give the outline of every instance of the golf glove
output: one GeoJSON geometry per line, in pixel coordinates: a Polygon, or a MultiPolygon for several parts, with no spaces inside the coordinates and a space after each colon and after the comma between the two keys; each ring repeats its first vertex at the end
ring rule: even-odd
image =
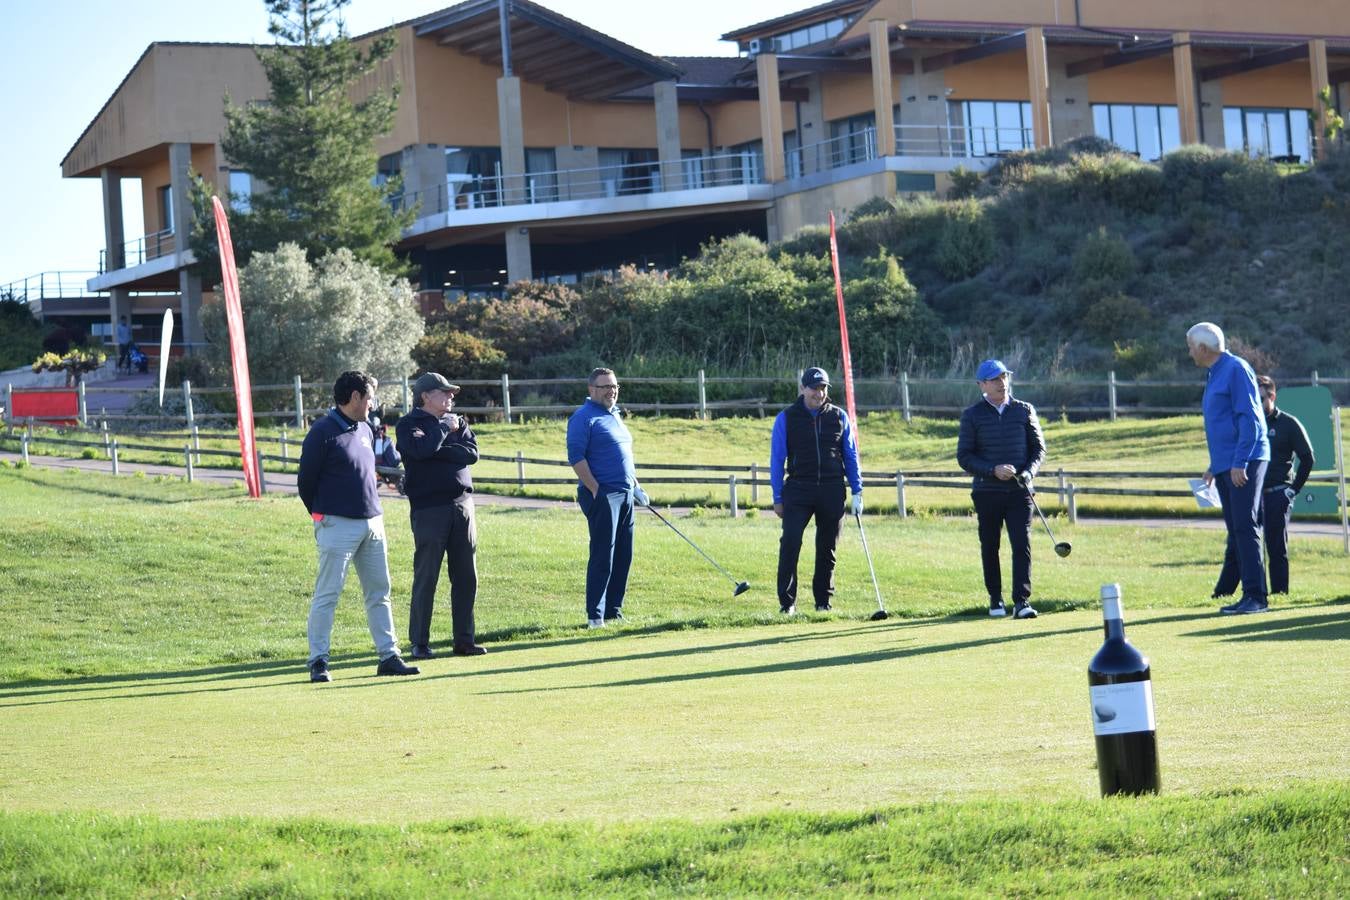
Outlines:
{"type": "Polygon", "coordinates": [[[1284,488],[1283,492],[1287,500],[1292,503],[1298,493],[1290,486],[1284,488]]]}
{"type": "Polygon", "coordinates": [[[851,509],[852,514],[856,516],[861,514],[863,510],[863,500],[861,491],[856,493],[852,494],[851,509]]]}
{"type": "Polygon", "coordinates": [[[650,500],[648,494],[639,486],[634,487],[634,501],[637,505],[645,507],[650,505],[650,500]]]}

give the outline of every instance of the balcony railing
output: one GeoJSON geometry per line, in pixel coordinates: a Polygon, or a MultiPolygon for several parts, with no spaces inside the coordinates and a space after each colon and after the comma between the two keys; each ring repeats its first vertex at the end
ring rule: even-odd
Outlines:
{"type": "MultiPolygon", "coordinates": [[[[124,262],[122,268],[130,268],[174,252],[175,246],[174,233],[172,229],[166,229],[125,242],[123,246],[124,262]]],[[[107,249],[100,250],[99,274],[108,271],[107,249]]]]}
{"type": "Polygon", "coordinates": [[[7,298],[27,302],[31,305],[39,303],[44,299],[54,299],[91,296],[86,285],[89,278],[93,277],[96,273],[88,271],[62,270],[41,273],[0,285],[0,298],[7,298]]]}
{"type": "Polygon", "coordinates": [[[422,217],[452,210],[464,210],[568,201],[604,199],[665,192],[763,183],[763,160],[758,154],[746,152],[684,159],[670,165],[670,175],[663,175],[663,165],[654,161],[588,168],[535,172],[514,176],[497,173],[486,176],[450,175],[445,182],[429,189],[406,192],[391,198],[391,205],[398,210],[417,206],[422,217]]]}
{"type": "MultiPolygon", "coordinates": [[[[1034,147],[1031,130],[1022,128],[968,127],[954,125],[895,125],[896,155],[954,158],[970,158],[998,156],[1034,147]]],[[[788,151],[786,159],[787,178],[795,178],[877,158],[876,128],[867,128],[788,151]]]]}

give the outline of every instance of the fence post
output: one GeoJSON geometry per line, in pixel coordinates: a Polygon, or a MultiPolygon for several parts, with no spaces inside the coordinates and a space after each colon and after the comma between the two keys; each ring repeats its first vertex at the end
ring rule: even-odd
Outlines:
{"type": "Polygon", "coordinates": [[[524,457],[522,451],[516,450],[516,457],[518,485],[522,491],[525,487],[524,464],[524,457]]]}
{"type": "Polygon", "coordinates": [[[1311,373],[1311,377],[1310,382],[1312,386],[1317,386],[1319,383],[1319,376],[1318,371],[1314,369],[1311,373]]]}
{"type": "Polygon", "coordinates": [[[1071,481],[1067,486],[1067,505],[1069,520],[1072,524],[1077,524],[1078,519],[1077,512],[1075,488],[1071,481]]]}
{"type": "Polygon", "coordinates": [[[1066,477],[1062,467],[1057,471],[1058,481],[1058,497],[1059,501],[1062,506],[1067,506],[1067,498],[1066,477]]]}
{"type": "Polygon", "coordinates": [[[182,383],[182,389],[184,401],[186,425],[190,428],[194,425],[195,421],[191,392],[191,385],[190,380],[184,379],[182,383]]]}
{"type": "Polygon", "coordinates": [[[14,420],[13,413],[13,387],[12,383],[7,383],[6,388],[5,422],[12,426],[14,420]]]}
{"type": "Polygon", "coordinates": [[[81,427],[87,427],[87,408],[86,387],[84,379],[81,377],[77,383],[78,409],[78,420],[81,427]]]}
{"type": "Polygon", "coordinates": [[[903,519],[907,518],[906,500],[905,493],[905,479],[902,472],[896,471],[896,477],[898,512],[899,518],[903,519]]]}
{"type": "Polygon", "coordinates": [[[111,446],[111,461],[112,473],[115,477],[120,474],[118,443],[115,439],[111,446]]]}
{"type": "Polygon", "coordinates": [[[191,438],[193,447],[196,452],[196,461],[197,465],[201,465],[200,445],[199,430],[197,425],[194,422],[191,427],[191,438]]]}
{"type": "Polygon", "coordinates": [[[1111,370],[1108,374],[1108,393],[1109,419],[1113,422],[1117,420],[1117,380],[1115,371],[1111,370]]]}
{"type": "Polygon", "coordinates": [[[26,466],[29,462],[29,448],[30,436],[27,432],[21,433],[21,457],[22,461],[26,466]]]}
{"type": "Polygon", "coordinates": [[[1350,555],[1350,521],[1347,517],[1347,499],[1346,491],[1347,487],[1342,428],[1342,407],[1338,406],[1334,409],[1333,418],[1337,472],[1338,476],[1338,496],[1343,534],[1343,546],[1345,554],[1350,555]]]}
{"type": "Polygon", "coordinates": [[[260,494],[267,494],[263,464],[263,455],[260,449],[255,448],[255,459],[257,470],[260,494]]]}
{"type": "Polygon", "coordinates": [[[757,462],[752,462],[750,467],[751,479],[751,494],[752,504],[758,504],[759,471],[757,462]]]}
{"type": "Polygon", "coordinates": [[[305,425],[304,416],[302,381],[301,376],[297,374],[294,378],[293,384],[295,409],[295,426],[298,429],[303,429],[305,425]]]}
{"type": "Polygon", "coordinates": [[[506,424],[510,424],[512,420],[510,391],[509,382],[509,374],[503,373],[501,377],[501,382],[502,400],[504,420],[506,424]]]}
{"type": "Polygon", "coordinates": [[[281,455],[284,459],[289,459],[288,450],[288,436],[285,427],[282,426],[279,442],[280,443],[281,455]]]}
{"type": "Polygon", "coordinates": [[[909,386],[909,379],[907,371],[900,374],[900,387],[901,393],[902,415],[903,420],[908,424],[912,419],[912,415],[909,386]]]}
{"type": "Polygon", "coordinates": [[[189,445],[184,445],[183,451],[185,460],[185,465],[187,481],[190,483],[194,481],[194,470],[191,449],[189,445]]]}
{"type": "Polygon", "coordinates": [[[728,479],[729,489],[730,515],[734,518],[739,516],[737,481],[735,474],[731,474],[728,479]]]}
{"type": "Polygon", "coordinates": [[[701,369],[697,371],[698,412],[700,420],[707,420],[706,381],[705,370],[701,369]]]}
{"type": "Polygon", "coordinates": [[[105,456],[111,460],[111,438],[109,433],[107,420],[105,419],[101,421],[101,428],[105,450],[105,456]]]}

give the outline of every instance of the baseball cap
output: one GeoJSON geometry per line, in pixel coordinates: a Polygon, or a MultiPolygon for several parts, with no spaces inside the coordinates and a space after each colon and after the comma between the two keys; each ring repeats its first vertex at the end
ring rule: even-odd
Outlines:
{"type": "Polygon", "coordinates": [[[995,359],[987,359],[979,365],[976,375],[977,380],[983,381],[997,378],[1004,373],[1013,374],[1011,370],[1007,368],[1001,360],[995,359]]]}
{"type": "Polygon", "coordinates": [[[830,380],[826,371],[818,367],[811,367],[804,371],[801,378],[801,386],[811,388],[826,387],[830,386],[830,380]]]}
{"type": "Polygon", "coordinates": [[[428,372],[418,377],[413,385],[414,402],[420,401],[422,393],[438,389],[453,393],[457,393],[461,390],[460,386],[449,382],[445,377],[435,372],[428,372]]]}

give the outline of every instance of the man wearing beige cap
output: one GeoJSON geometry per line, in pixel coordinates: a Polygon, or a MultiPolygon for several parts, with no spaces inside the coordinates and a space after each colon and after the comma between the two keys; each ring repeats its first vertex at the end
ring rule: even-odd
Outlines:
{"type": "Polygon", "coordinates": [[[413,582],[410,609],[409,635],[413,659],[432,659],[430,628],[441,563],[444,559],[451,584],[451,609],[454,635],[453,653],[462,657],[486,654],[486,648],[475,644],[474,609],[477,588],[475,523],[472,480],[468,468],[480,459],[476,439],[464,418],[449,411],[460,388],[436,372],[422,374],[413,385],[414,408],[399,419],[396,427],[397,445],[406,472],[404,489],[409,502],[414,545],[413,582]]]}

